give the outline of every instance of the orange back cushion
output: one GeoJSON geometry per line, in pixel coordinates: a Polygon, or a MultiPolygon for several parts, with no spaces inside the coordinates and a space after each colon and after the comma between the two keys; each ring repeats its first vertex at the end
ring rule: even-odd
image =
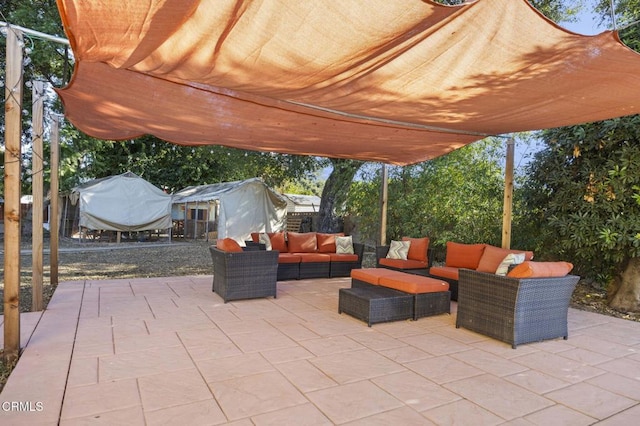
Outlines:
{"type": "Polygon", "coordinates": [[[321,253],[336,253],[336,243],[335,236],[344,236],[344,233],[328,234],[320,233],[316,233],[317,241],[317,251],[321,253]]]}
{"type": "Polygon", "coordinates": [[[497,268],[507,255],[511,253],[517,254],[520,253],[525,253],[525,260],[531,260],[533,257],[533,251],[526,251],[506,249],[501,248],[490,245],[486,245],[484,251],[477,267],[477,271],[491,273],[496,273],[497,268]]]}
{"type": "Polygon", "coordinates": [[[453,267],[471,269],[475,269],[477,268],[485,248],[485,244],[467,244],[452,242],[446,242],[446,256],[445,265],[449,267],[453,267]]]}
{"type": "Polygon", "coordinates": [[[410,241],[410,245],[407,257],[407,259],[412,260],[423,261],[427,261],[427,255],[429,244],[429,237],[417,238],[403,237],[402,240],[405,241],[410,241]]]}
{"type": "Polygon", "coordinates": [[[227,252],[242,252],[243,250],[239,243],[231,238],[223,238],[225,239],[221,239],[217,240],[216,247],[221,250],[227,252]]]}
{"type": "Polygon", "coordinates": [[[514,267],[507,275],[508,277],[517,278],[532,278],[555,277],[562,277],[567,275],[572,270],[573,266],[571,263],[562,261],[556,262],[540,262],[526,261],[521,264],[514,267]]]}
{"type": "Polygon", "coordinates": [[[272,250],[276,250],[282,253],[284,253],[288,252],[287,244],[285,240],[285,236],[284,232],[277,232],[270,236],[272,248],[272,250]]]}
{"type": "Polygon", "coordinates": [[[287,234],[289,251],[292,253],[315,253],[317,250],[317,238],[315,232],[302,233],[288,232],[287,234]]]}

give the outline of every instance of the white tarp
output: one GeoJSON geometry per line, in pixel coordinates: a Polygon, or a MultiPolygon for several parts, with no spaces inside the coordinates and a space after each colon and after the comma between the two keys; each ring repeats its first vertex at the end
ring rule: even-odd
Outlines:
{"type": "Polygon", "coordinates": [[[140,177],[130,172],[122,174],[90,181],[73,189],[70,197],[73,204],[80,202],[80,213],[79,226],[94,230],[131,231],[139,231],[171,228],[172,224],[171,215],[171,196],[140,177]]]}
{"type": "Polygon", "coordinates": [[[240,242],[249,239],[252,232],[272,232],[284,230],[286,226],[287,202],[282,196],[270,188],[259,177],[246,180],[188,187],[175,193],[172,201],[174,206],[187,204],[216,202],[219,206],[217,225],[218,238],[232,238],[240,242]]]}

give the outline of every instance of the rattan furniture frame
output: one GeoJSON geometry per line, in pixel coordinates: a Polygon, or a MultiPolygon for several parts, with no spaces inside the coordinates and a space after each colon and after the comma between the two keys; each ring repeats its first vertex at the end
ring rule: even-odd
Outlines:
{"type": "Polygon", "coordinates": [[[365,245],[362,243],[353,243],[354,254],[358,256],[358,260],[350,262],[346,261],[330,261],[330,278],[339,277],[349,277],[352,269],[360,269],[362,266],[365,245]]]}
{"type": "Polygon", "coordinates": [[[376,268],[385,268],[399,271],[404,272],[408,272],[415,273],[421,275],[425,275],[429,268],[433,263],[435,252],[431,247],[427,249],[427,268],[396,268],[388,265],[384,265],[380,264],[380,259],[385,258],[388,254],[391,245],[384,245],[382,246],[376,246],[375,250],[376,260],[376,268]]]}
{"type": "Polygon", "coordinates": [[[550,278],[513,278],[465,269],[461,269],[458,284],[458,299],[456,328],[462,327],[510,344],[514,349],[520,344],[535,342],[561,337],[567,340],[568,336],[567,314],[572,293],[580,278],[574,275],[550,278]]]}
{"type": "Polygon", "coordinates": [[[375,286],[367,288],[343,288],[339,290],[339,313],[346,313],[367,323],[370,328],[372,324],[378,323],[410,319],[413,318],[413,313],[414,301],[412,295],[399,291],[387,288],[375,286]]]}
{"type": "Polygon", "coordinates": [[[277,293],[276,282],[277,284],[278,256],[278,251],[252,250],[237,252],[225,252],[211,245],[210,250],[213,263],[213,283],[212,290],[220,296],[226,303],[232,300],[258,298],[271,296],[276,297],[277,293]]]}
{"type": "MultiPolygon", "coordinates": [[[[417,320],[420,318],[442,314],[446,313],[450,313],[450,291],[413,294],[399,291],[402,293],[413,297],[413,320],[417,320]]],[[[351,278],[351,288],[387,288],[376,285],[355,278],[351,278]]]]}
{"type": "Polygon", "coordinates": [[[292,280],[296,280],[300,278],[300,262],[296,263],[279,263],[277,266],[277,281],[292,280]]]}

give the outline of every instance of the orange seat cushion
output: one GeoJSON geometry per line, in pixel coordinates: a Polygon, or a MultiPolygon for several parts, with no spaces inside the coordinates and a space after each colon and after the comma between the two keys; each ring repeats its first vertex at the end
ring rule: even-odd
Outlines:
{"type": "Polygon", "coordinates": [[[447,291],[449,290],[449,283],[437,279],[404,273],[399,273],[402,275],[390,276],[384,276],[380,278],[379,285],[408,293],[417,294],[447,291]]]}
{"type": "Polygon", "coordinates": [[[477,269],[479,263],[485,248],[486,244],[467,244],[452,242],[446,242],[446,255],[445,266],[470,269],[477,269]]]}
{"type": "Polygon", "coordinates": [[[301,233],[292,232],[288,232],[287,235],[289,252],[294,253],[315,253],[317,250],[317,238],[315,232],[301,233]]]}
{"type": "Polygon", "coordinates": [[[325,253],[295,253],[301,257],[301,263],[307,263],[312,262],[316,263],[321,262],[330,262],[330,255],[325,253]]]}
{"type": "Polygon", "coordinates": [[[404,237],[401,239],[404,241],[410,241],[410,245],[407,257],[408,260],[413,260],[427,263],[427,256],[429,244],[429,237],[418,238],[404,237]]]}
{"type": "Polygon", "coordinates": [[[459,278],[459,268],[443,266],[434,266],[429,269],[429,274],[444,278],[452,279],[457,281],[459,278]]]}
{"type": "Polygon", "coordinates": [[[533,257],[533,252],[531,251],[514,250],[501,248],[490,245],[486,245],[483,253],[476,270],[481,272],[496,273],[497,268],[507,255],[512,253],[516,254],[521,253],[525,253],[525,260],[531,260],[533,257]]]}
{"type": "Polygon", "coordinates": [[[420,269],[427,268],[428,264],[427,261],[408,260],[396,259],[384,258],[380,258],[379,261],[380,265],[386,266],[399,269],[420,269]]]}
{"type": "Polygon", "coordinates": [[[238,242],[231,238],[223,238],[225,239],[221,239],[217,240],[216,247],[221,250],[227,252],[242,252],[243,250],[241,246],[240,246],[238,242]]]}
{"type": "Polygon", "coordinates": [[[344,236],[344,233],[327,234],[321,233],[316,233],[317,243],[317,251],[321,253],[336,253],[336,236],[344,236]]]}
{"type": "Polygon", "coordinates": [[[361,281],[376,285],[378,284],[380,277],[385,276],[393,275],[399,273],[390,269],[382,268],[363,268],[361,269],[353,269],[350,274],[351,278],[361,281]]]}
{"type": "Polygon", "coordinates": [[[301,261],[301,256],[294,254],[288,253],[284,253],[280,252],[278,258],[278,263],[300,263],[301,261]]]}
{"type": "Polygon", "coordinates": [[[521,264],[514,267],[507,275],[508,277],[517,278],[534,278],[557,277],[565,277],[573,268],[573,264],[564,261],[552,262],[540,262],[526,261],[521,264]]]}
{"type": "Polygon", "coordinates": [[[272,244],[272,250],[276,250],[280,252],[280,253],[284,253],[288,252],[288,249],[286,241],[284,232],[277,232],[270,236],[271,246],[272,244]]]}
{"type": "Polygon", "coordinates": [[[357,262],[358,260],[358,255],[354,254],[345,254],[327,253],[330,257],[331,262],[357,262]]]}

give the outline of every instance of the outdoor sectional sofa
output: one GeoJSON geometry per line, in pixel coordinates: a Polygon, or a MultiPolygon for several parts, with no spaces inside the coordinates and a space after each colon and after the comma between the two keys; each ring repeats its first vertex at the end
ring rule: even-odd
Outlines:
{"type": "Polygon", "coordinates": [[[499,266],[505,259],[508,254],[513,254],[524,253],[525,257],[525,261],[530,261],[534,255],[532,251],[516,250],[504,249],[487,244],[467,244],[452,242],[447,242],[446,247],[446,257],[444,266],[431,266],[428,271],[428,276],[450,282],[451,300],[458,300],[458,283],[460,270],[465,269],[474,270],[491,274],[495,274],[499,266]]]}
{"type": "Polygon", "coordinates": [[[350,237],[345,237],[343,233],[330,234],[315,232],[300,233],[291,232],[262,233],[252,233],[252,243],[259,244],[261,249],[278,251],[278,260],[277,277],[278,281],[296,279],[349,277],[352,269],[361,268],[364,251],[364,244],[354,243],[350,237]]]}
{"type": "Polygon", "coordinates": [[[562,337],[566,340],[568,336],[567,314],[572,293],[579,280],[578,276],[567,274],[573,266],[566,262],[525,262],[522,269],[543,269],[540,274],[531,273],[522,277],[505,276],[465,269],[460,270],[459,280],[456,328],[463,327],[510,344],[514,349],[520,344],[562,337]]]}

